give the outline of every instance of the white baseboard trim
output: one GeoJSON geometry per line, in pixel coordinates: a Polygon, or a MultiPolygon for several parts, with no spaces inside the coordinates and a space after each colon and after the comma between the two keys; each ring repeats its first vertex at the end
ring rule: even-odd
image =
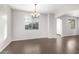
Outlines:
{"type": "Polygon", "coordinates": [[[57,37],[42,37],[38,38],[29,38],[19,39],[15,39],[11,41],[17,41],[28,40],[40,39],[54,39],[52,38],[57,39],[57,37]]]}
{"type": "Polygon", "coordinates": [[[5,40],[5,41],[1,43],[0,48],[0,52],[1,52],[13,41],[9,40],[5,40]]]}
{"type": "Polygon", "coordinates": [[[53,37],[47,37],[50,38],[57,38],[57,36],[53,37]]]}
{"type": "Polygon", "coordinates": [[[11,41],[16,41],[27,40],[38,39],[44,39],[48,37],[41,37],[39,38],[29,38],[19,39],[15,39],[11,41]]]}
{"type": "Polygon", "coordinates": [[[78,34],[73,34],[69,35],[64,35],[61,37],[72,36],[76,36],[78,34]]]}

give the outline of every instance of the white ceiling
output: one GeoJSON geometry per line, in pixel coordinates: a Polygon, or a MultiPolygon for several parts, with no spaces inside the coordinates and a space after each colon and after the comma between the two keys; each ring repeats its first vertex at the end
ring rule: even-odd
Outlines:
{"type": "MultiPolygon", "coordinates": [[[[79,10],[79,4],[41,4],[39,5],[38,3],[37,8],[38,12],[43,13],[53,13],[57,14],[64,13],[75,10],[79,10]]],[[[10,4],[10,6],[11,8],[25,11],[32,12],[34,8],[34,5],[32,4],[10,4]]]]}
{"type": "Polygon", "coordinates": [[[79,17],[79,10],[75,10],[70,12],[69,12],[64,15],[67,15],[72,16],[79,17]]]}

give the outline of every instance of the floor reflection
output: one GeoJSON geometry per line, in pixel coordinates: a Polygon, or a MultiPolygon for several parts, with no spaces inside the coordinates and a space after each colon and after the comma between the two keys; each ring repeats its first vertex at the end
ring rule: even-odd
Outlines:
{"type": "Polygon", "coordinates": [[[72,38],[73,39],[68,40],[67,45],[67,53],[75,53],[76,51],[76,45],[77,47],[76,43],[77,45],[76,39],[72,38]]]}
{"type": "Polygon", "coordinates": [[[40,45],[29,45],[31,44],[27,45],[23,48],[23,50],[24,48],[23,53],[27,53],[30,54],[31,53],[32,54],[37,53],[35,54],[40,53],[40,45]]]}
{"type": "Polygon", "coordinates": [[[62,53],[62,40],[60,35],[58,35],[57,38],[56,44],[57,46],[56,47],[57,53],[62,53]]]}
{"type": "Polygon", "coordinates": [[[67,54],[77,53],[78,52],[77,50],[78,46],[77,48],[78,45],[78,43],[77,40],[79,40],[75,37],[67,37],[63,39],[63,37],[62,39],[60,35],[57,36],[56,45],[56,52],[59,53],[69,53],[67,54]]]}

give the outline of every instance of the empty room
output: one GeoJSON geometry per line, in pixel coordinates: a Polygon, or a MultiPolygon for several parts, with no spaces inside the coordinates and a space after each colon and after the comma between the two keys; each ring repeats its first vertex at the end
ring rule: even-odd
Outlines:
{"type": "Polygon", "coordinates": [[[0,54],[78,54],[79,52],[79,4],[0,4],[0,54]]]}

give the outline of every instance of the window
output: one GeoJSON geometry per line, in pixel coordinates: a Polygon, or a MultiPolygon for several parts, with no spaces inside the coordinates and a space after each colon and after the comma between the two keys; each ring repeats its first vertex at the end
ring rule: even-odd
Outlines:
{"type": "Polygon", "coordinates": [[[71,29],[75,29],[75,19],[68,19],[68,23],[69,23],[71,29]]]}
{"type": "Polygon", "coordinates": [[[35,30],[39,29],[39,22],[37,20],[39,19],[35,18],[37,19],[33,19],[33,18],[29,16],[25,16],[25,30],[35,30]]]}

